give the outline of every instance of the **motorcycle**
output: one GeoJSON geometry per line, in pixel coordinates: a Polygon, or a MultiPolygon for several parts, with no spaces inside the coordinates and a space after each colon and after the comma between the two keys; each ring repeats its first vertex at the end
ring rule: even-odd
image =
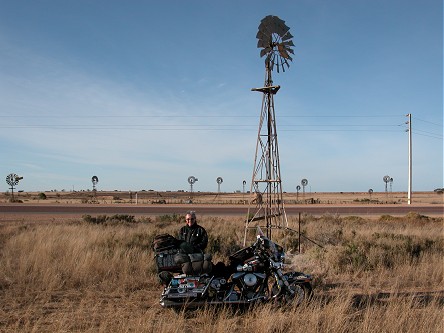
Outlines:
{"type": "Polygon", "coordinates": [[[222,263],[212,266],[211,259],[201,254],[186,255],[178,253],[174,255],[174,261],[177,269],[179,264],[181,268],[181,274],[172,275],[169,271],[165,287],[160,298],[160,306],[167,308],[198,307],[206,305],[229,305],[246,306],[258,303],[273,302],[279,305],[294,304],[299,305],[311,298],[313,293],[311,284],[312,276],[299,272],[283,272],[285,256],[283,248],[266,237],[258,226],[256,240],[252,245],[242,249],[230,256],[228,266],[222,263]]]}

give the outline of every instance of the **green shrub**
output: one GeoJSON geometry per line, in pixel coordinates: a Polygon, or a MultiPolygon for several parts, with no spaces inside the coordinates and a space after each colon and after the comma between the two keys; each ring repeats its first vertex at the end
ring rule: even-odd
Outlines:
{"type": "Polygon", "coordinates": [[[156,217],[156,222],[180,222],[183,218],[184,217],[180,214],[172,213],[174,214],[167,214],[161,215],[156,217]]]}
{"type": "Polygon", "coordinates": [[[96,217],[92,217],[91,215],[84,215],[83,218],[84,221],[91,224],[106,224],[104,225],[112,224],[132,224],[137,222],[134,216],[130,215],[122,214],[117,214],[112,216],[100,215],[96,217]]]}

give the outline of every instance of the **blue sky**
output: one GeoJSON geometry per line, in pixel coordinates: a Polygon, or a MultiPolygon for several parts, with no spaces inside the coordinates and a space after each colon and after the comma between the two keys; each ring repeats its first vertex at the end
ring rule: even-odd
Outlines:
{"type": "MultiPolygon", "coordinates": [[[[264,59],[259,56],[256,35],[261,19],[268,15],[280,16],[290,28],[295,46],[293,61],[285,73],[273,73],[273,82],[282,87],[275,97],[275,105],[283,190],[293,193],[303,177],[309,180],[309,191],[384,191],[383,176],[393,177],[392,191],[408,191],[408,151],[407,114],[412,113],[413,161],[413,191],[428,190],[443,186],[443,3],[437,0],[403,0],[193,1],[68,1],[0,1],[0,174],[16,173],[24,177],[16,189],[28,191],[92,189],[91,176],[99,176],[98,190],[189,190],[188,176],[196,176],[195,191],[217,191],[216,177],[222,177],[221,191],[241,190],[244,179],[250,189],[262,96],[250,88],[263,86],[265,73],[264,59]]],[[[9,189],[4,180],[3,191],[9,189]]]]}

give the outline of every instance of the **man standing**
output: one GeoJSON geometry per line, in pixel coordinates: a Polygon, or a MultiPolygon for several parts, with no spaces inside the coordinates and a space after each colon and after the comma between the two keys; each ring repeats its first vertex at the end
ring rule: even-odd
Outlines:
{"type": "Polygon", "coordinates": [[[189,254],[194,253],[203,253],[208,243],[208,238],[206,230],[202,226],[198,225],[196,219],[196,215],[194,211],[190,211],[186,213],[185,219],[186,225],[180,229],[178,239],[182,241],[180,245],[181,252],[189,254]]]}

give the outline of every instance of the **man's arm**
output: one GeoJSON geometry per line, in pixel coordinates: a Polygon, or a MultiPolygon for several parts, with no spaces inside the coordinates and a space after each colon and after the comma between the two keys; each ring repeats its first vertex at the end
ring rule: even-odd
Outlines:
{"type": "Polygon", "coordinates": [[[185,240],[184,236],[185,237],[184,227],[180,227],[182,228],[179,230],[177,239],[184,241],[185,240]]]}
{"type": "Polygon", "coordinates": [[[199,244],[196,244],[197,247],[203,251],[204,251],[208,243],[208,237],[207,233],[205,229],[201,227],[201,233],[202,235],[201,240],[199,244]]]}

